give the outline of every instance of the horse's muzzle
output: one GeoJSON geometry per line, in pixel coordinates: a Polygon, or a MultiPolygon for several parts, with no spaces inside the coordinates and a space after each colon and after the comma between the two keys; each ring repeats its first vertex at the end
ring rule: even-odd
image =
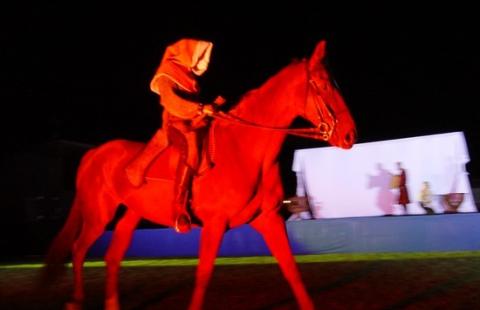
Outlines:
{"type": "Polygon", "coordinates": [[[357,137],[356,131],[354,130],[352,130],[345,134],[345,135],[341,144],[341,147],[345,149],[350,149],[356,141],[357,137]]]}

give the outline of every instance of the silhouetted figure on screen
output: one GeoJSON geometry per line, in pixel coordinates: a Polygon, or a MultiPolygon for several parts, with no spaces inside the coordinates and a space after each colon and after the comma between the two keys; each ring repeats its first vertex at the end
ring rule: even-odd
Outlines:
{"type": "Polygon", "coordinates": [[[377,163],[376,166],[377,171],[375,175],[369,175],[368,184],[368,188],[377,188],[377,195],[376,204],[378,208],[382,211],[384,215],[388,216],[393,215],[394,211],[394,204],[396,200],[395,194],[391,190],[392,188],[390,183],[392,179],[392,173],[383,167],[382,163],[377,163]]]}

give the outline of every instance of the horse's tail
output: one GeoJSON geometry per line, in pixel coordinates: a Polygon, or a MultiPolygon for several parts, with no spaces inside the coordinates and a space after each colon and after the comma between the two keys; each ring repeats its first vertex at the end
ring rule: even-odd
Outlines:
{"type": "Polygon", "coordinates": [[[72,208],[64,225],[59,233],[55,238],[50,247],[47,253],[45,261],[46,264],[57,264],[64,263],[79,232],[82,221],[79,198],[77,194],[74,200],[72,208]]]}
{"type": "Polygon", "coordinates": [[[73,204],[66,221],[60,232],[56,236],[49,248],[45,257],[44,266],[41,277],[41,282],[51,282],[65,271],[65,263],[71,251],[74,242],[79,234],[82,222],[81,205],[81,200],[78,194],[77,194],[74,200],[73,204]]]}

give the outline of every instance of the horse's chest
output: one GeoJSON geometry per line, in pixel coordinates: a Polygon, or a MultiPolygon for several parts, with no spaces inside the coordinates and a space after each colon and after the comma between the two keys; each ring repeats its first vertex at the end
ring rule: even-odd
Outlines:
{"type": "Polygon", "coordinates": [[[254,177],[247,175],[239,175],[233,176],[222,173],[214,174],[210,177],[200,178],[195,182],[193,190],[193,207],[199,209],[215,209],[219,208],[228,212],[232,210],[236,210],[246,207],[259,191],[259,186],[261,186],[261,182],[254,177]]]}

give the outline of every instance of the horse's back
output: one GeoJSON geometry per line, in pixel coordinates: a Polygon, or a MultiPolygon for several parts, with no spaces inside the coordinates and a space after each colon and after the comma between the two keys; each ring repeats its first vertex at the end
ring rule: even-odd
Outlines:
{"type": "Polygon", "coordinates": [[[106,177],[107,181],[113,182],[115,176],[122,172],[126,166],[144,147],[144,143],[120,139],[109,141],[87,151],[81,160],[77,175],[77,188],[81,187],[83,183],[91,184],[92,180],[100,180],[99,176],[106,177]]]}

